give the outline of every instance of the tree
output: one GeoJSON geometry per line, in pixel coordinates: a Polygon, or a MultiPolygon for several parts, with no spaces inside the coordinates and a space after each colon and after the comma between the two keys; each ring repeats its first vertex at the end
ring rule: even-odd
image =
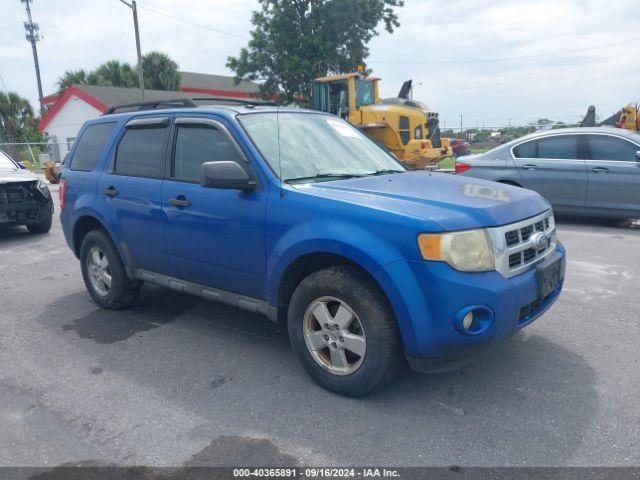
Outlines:
{"type": "Polygon", "coordinates": [[[87,74],[85,70],[81,69],[77,70],[69,70],[64,72],[63,76],[59,79],[57,83],[58,89],[58,93],[61,94],[68,87],[72,84],[87,84],[87,74]]]}
{"type": "Polygon", "coordinates": [[[181,81],[177,63],[170,58],[167,54],[153,50],[142,57],[142,63],[145,88],[160,90],[179,90],[181,81]]]}
{"type": "Polygon", "coordinates": [[[127,63],[121,63],[116,60],[111,60],[106,62],[93,71],[90,75],[95,77],[90,79],[92,83],[102,86],[108,86],[127,87],[132,88],[137,86],[138,84],[137,72],[127,63]]]}
{"type": "MultiPolygon", "coordinates": [[[[0,142],[12,143],[30,141],[42,141],[42,136],[37,128],[37,118],[35,117],[33,109],[28,101],[12,91],[7,93],[0,92],[0,142]]],[[[17,146],[10,146],[10,148],[6,148],[7,152],[15,158],[18,158],[18,150],[17,146]]]]}
{"type": "MultiPolygon", "coordinates": [[[[139,86],[137,67],[133,67],[127,63],[122,63],[117,60],[111,60],[104,63],[94,70],[88,72],[83,69],[66,71],[58,81],[58,93],[62,93],[70,84],[79,84],[135,88],[139,86]]],[[[167,55],[161,52],[154,51],[148,53],[142,57],[142,65],[144,77],[145,88],[152,89],[177,91],[180,87],[180,76],[177,63],[167,55]]]]}
{"type": "Polygon", "coordinates": [[[369,52],[367,44],[377,34],[376,27],[382,21],[390,34],[399,24],[394,8],[403,6],[403,0],[296,0],[259,0],[261,9],[253,12],[252,22],[255,27],[251,34],[251,39],[246,47],[242,48],[237,57],[228,57],[227,66],[235,73],[237,83],[241,80],[262,80],[261,91],[263,96],[282,95],[285,101],[291,101],[299,96],[308,97],[311,92],[311,80],[315,77],[355,71],[359,65],[364,65],[369,52]]]}

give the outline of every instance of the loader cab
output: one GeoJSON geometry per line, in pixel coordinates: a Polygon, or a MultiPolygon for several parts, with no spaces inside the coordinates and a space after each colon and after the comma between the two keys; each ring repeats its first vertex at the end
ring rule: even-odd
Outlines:
{"type": "Polygon", "coordinates": [[[361,119],[360,109],[378,102],[378,78],[364,77],[358,74],[347,74],[316,79],[313,83],[313,109],[339,116],[353,123],[359,123],[361,119]]]}

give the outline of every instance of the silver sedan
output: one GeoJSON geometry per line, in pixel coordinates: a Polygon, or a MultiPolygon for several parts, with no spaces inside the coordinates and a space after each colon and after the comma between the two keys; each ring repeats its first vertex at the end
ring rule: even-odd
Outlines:
{"type": "Polygon", "coordinates": [[[458,174],[491,180],[535,190],[546,198],[558,213],[625,218],[640,218],[640,135],[623,129],[600,127],[581,127],[537,132],[500,146],[483,154],[460,157],[455,168],[458,174]]]}

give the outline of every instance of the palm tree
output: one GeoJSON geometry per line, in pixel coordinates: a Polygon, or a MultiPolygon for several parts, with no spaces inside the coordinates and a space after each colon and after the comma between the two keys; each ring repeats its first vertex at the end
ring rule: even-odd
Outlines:
{"type": "Polygon", "coordinates": [[[87,77],[88,77],[86,71],[82,69],[78,70],[69,70],[64,72],[63,76],[59,79],[57,83],[58,89],[58,93],[61,94],[66,88],[72,84],[88,84],[87,77]]]}
{"type": "Polygon", "coordinates": [[[153,51],[146,54],[142,57],[142,64],[145,88],[149,89],[178,91],[180,87],[181,79],[178,69],[177,63],[170,58],[167,54],[157,51],[153,51]]]}
{"type": "Polygon", "coordinates": [[[126,87],[131,88],[137,86],[137,74],[128,63],[121,63],[115,59],[104,63],[89,75],[95,76],[95,79],[91,77],[92,82],[98,85],[105,86],[126,87]]]}

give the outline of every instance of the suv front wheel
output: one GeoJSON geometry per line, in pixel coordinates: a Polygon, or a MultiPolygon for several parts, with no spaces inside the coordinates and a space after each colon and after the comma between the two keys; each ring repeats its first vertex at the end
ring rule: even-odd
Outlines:
{"type": "Polygon", "coordinates": [[[380,289],[362,272],[352,266],[338,266],[321,270],[311,274],[300,282],[292,296],[288,312],[288,329],[292,347],[308,373],[322,386],[337,393],[352,396],[362,396],[380,387],[394,378],[402,365],[402,353],[401,344],[394,316],[380,289]]]}
{"type": "Polygon", "coordinates": [[[131,304],[138,297],[142,282],[129,280],[119,255],[110,238],[103,231],[93,230],[86,235],[82,243],[80,255],[82,274],[86,287],[94,301],[102,308],[113,309],[123,308],[131,304]]]}

